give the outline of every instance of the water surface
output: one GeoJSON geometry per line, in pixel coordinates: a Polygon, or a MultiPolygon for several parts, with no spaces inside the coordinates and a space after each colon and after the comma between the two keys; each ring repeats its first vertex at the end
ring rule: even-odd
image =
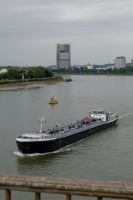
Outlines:
{"type": "Polygon", "coordinates": [[[0,175],[29,175],[50,176],[74,178],[83,178],[105,180],[116,180],[129,181],[133,182],[133,175],[132,171],[133,165],[133,113],[133,77],[123,76],[90,76],[83,75],[81,76],[72,76],[72,82],[60,83],[41,88],[4,92],[0,92],[0,175]],[[37,130],[39,129],[38,120],[42,113],[45,114],[47,122],[46,127],[57,124],[61,124],[66,121],[70,122],[85,117],[90,110],[96,109],[97,108],[104,108],[118,113],[120,116],[127,115],[119,120],[118,126],[104,131],[75,144],[61,152],[43,156],[19,157],[21,156],[14,155],[13,151],[17,151],[17,147],[15,142],[15,138],[22,133],[37,130]],[[48,99],[55,95],[58,99],[60,104],[52,106],[48,105],[48,99]]]}

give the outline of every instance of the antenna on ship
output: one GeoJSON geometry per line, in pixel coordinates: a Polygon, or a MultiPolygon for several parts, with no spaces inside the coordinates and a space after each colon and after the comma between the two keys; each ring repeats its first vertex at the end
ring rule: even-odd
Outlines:
{"type": "Polygon", "coordinates": [[[38,132],[42,133],[43,129],[43,123],[46,122],[46,121],[43,114],[42,115],[42,116],[40,120],[40,131],[38,132]]]}

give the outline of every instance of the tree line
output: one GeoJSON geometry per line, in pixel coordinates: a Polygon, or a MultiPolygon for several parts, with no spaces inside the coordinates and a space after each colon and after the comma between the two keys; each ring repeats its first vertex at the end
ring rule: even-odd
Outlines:
{"type": "MultiPolygon", "coordinates": [[[[22,68],[18,67],[14,67],[10,66],[12,67],[7,67],[7,72],[1,73],[0,74],[0,80],[18,80],[22,81],[29,80],[33,80],[49,78],[54,76],[54,73],[50,70],[46,68],[41,66],[31,67],[26,67],[22,68]]],[[[1,69],[3,69],[2,67],[1,69]]]]}
{"type": "Polygon", "coordinates": [[[63,74],[81,74],[96,75],[107,75],[105,74],[109,75],[107,74],[112,75],[133,75],[133,67],[131,66],[127,66],[126,68],[122,68],[118,69],[114,68],[114,69],[109,68],[105,69],[106,68],[100,69],[96,68],[92,69],[87,69],[87,67],[82,67],[78,68],[74,67],[75,68],[71,68],[65,69],[67,68],[56,69],[52,70],[56,73],[63,74]]]}

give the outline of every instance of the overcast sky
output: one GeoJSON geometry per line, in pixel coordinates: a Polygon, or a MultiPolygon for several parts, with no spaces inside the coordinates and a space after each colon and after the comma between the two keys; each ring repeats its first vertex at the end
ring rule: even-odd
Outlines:
{"type": "Polygon", "coordinates": [[[128,63],[133,57],[133,0],[0,0],[0,65],[41,65],[48,66],[46,65],[56,64],[56,43],[71,43],[71,48],[72,64],[87,64],[88,62],[94,64],[103,64],[112,62],[116,56],[125,56],[128,63]]]}

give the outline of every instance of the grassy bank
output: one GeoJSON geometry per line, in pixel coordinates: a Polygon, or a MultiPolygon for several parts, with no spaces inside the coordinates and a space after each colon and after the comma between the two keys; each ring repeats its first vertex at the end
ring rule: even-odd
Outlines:
{"type": "Polygon", "coordinates": [[[43,87],[49,84],[55,84],[59,82],[64,81],[62,77],[60,76],[54,76],[50,78],[40,78],[25,80],[26,81],[18,80],[1,80],[0,83],[0,91],[16,90],[21,89],[36,88],[43,87]]]}

